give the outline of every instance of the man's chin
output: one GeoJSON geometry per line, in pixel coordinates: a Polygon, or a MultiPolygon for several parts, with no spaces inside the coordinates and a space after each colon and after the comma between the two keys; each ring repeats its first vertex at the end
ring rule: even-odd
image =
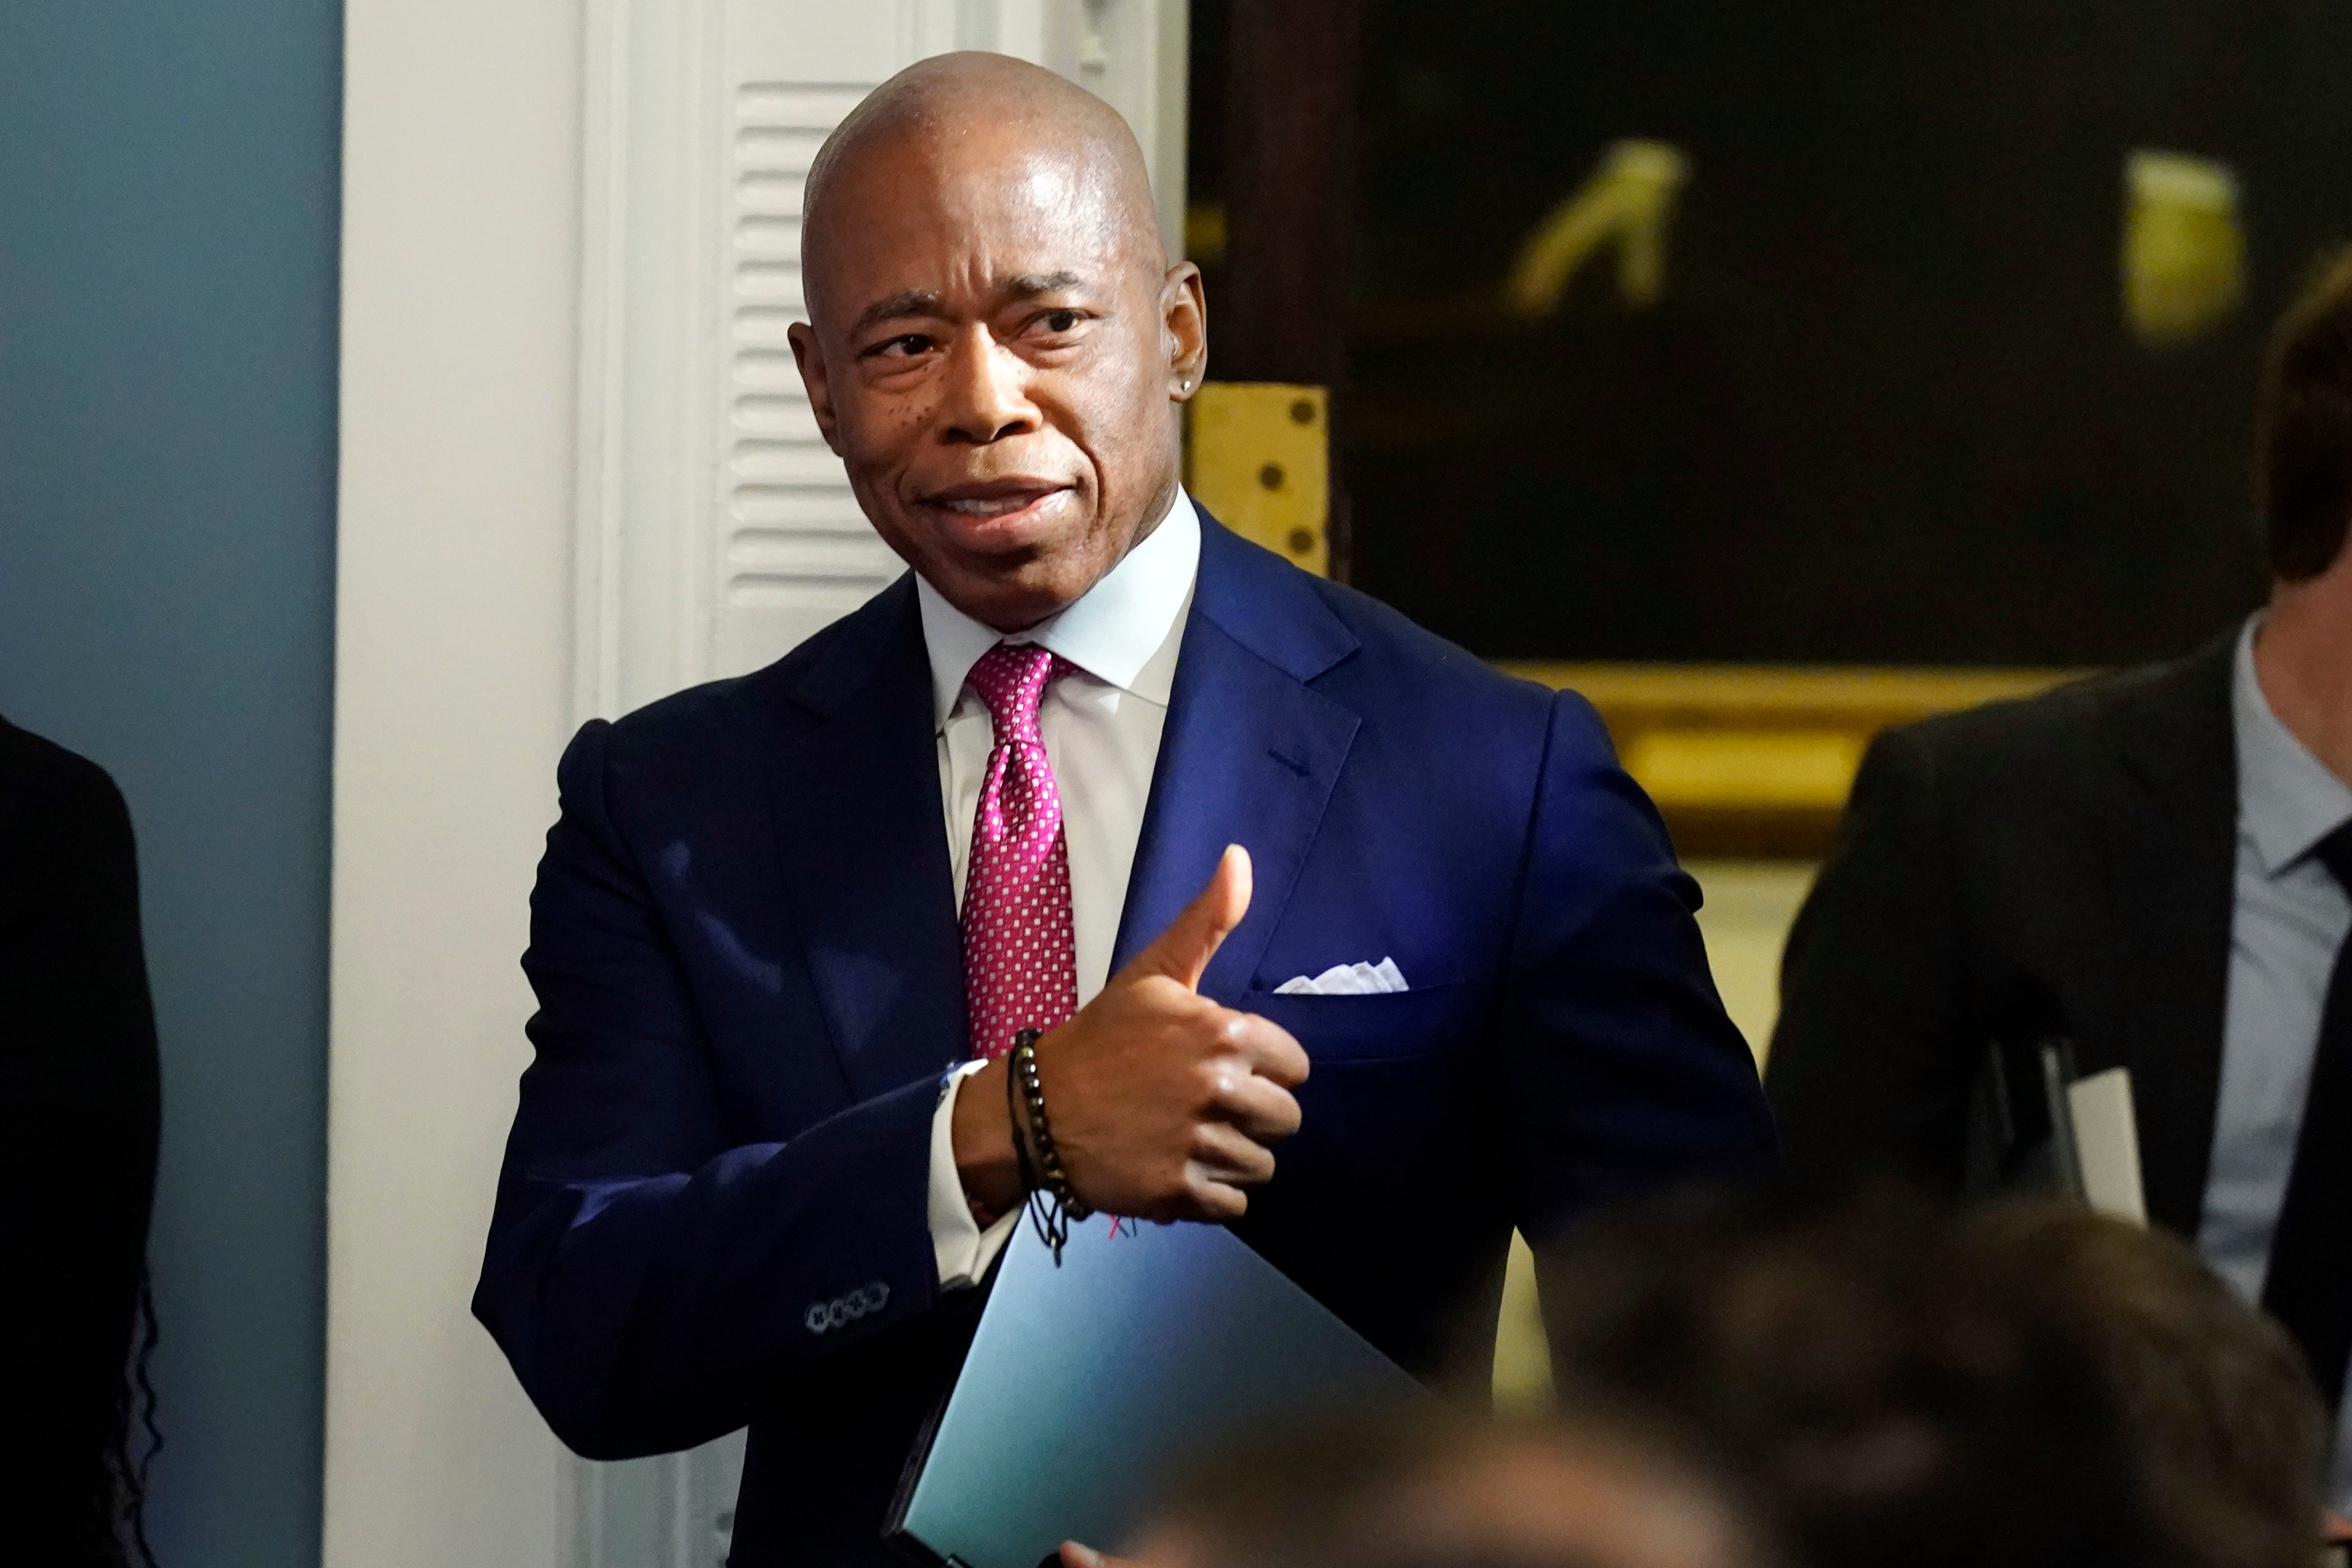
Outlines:
{"type": "Polygon", "coordinates": [[[958,558],[918,567],[931,585],[961,612],[1004,633],[1025,629],[1058,612],[1090,589],[1100,574],[1069,552],[1049,552],[1032,550],[958,558]]]}

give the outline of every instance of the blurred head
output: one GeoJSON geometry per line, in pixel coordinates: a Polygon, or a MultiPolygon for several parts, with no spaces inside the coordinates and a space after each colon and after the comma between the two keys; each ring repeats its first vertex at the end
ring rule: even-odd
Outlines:
{"type": "Polygon", "coordinates": [[[2342,556],[2352,513],[2352,248],[2326,262],[2275,330],[2263,377],[2257,449],[2257,498],[2265,524],[2268,555],[2275,577],[2291,584],[2321,575],[2342,556]]]}
{"type": "Polygon", "coordinates": [[[1352,1426],[1226,1460],[1195,1474],[1162,1512],[1136,1555],[1150,1568],[1766,1568],[1767,1555],[1730,1496],[1654,1438],[1600,1421],[1539,1426],[1441,1418],[1352,1426]]]}
{"type": "Polygon", "coordinates": [[[1086,593],[1167,510],[1179,480],[1178,405],[1198,383],[1205,356],[1205,313],[1197,268],[1167,264],[1141,153],[1123,120],[1097,98],[1039,68],[998,55],[957,54],[919,62],[875,90],[829,136],[807,176],[801,254],[809,323],[792,328],[792,342],[820,430],[844,462],[860,505],[886,541],[959,609],[1004,631],[1033,625],[1086,593]]]}
{"type": "Polygon", "coordinates": [[[1541,1288],[1555,1336],[1554,1375],[1568,1398],[1629,1406],[1675,1425],[1748,1484],[1797,1556],[1815,1568],[2071,1568],[2147,1563],[2149,1536],[2116,1415],[2091,1356],[2060,1326],[2018,1308],[1941,1210],[1889,1196],[1824,1214],[1747,1198],[1688,1203],[1621,1216],[1592,1230],[1541,1273],[1541,1288]]]}
{"type": "Polygon", "coordinates": [[[2169,1561],[2185,1568],[2308,1568],[2321,1529],[2316,1481],[2323,1456],[2326,1420],[2298,1350],[2275,1324],[2246,1305],[2185,1244],[2069,1205],[2045,1203],[2003,1205],[1971,1221],[1974,1247],[2033,1311],[2046,1314],[2088,1345],[2123,1412],[2125,1430],[2169,1561]]]}

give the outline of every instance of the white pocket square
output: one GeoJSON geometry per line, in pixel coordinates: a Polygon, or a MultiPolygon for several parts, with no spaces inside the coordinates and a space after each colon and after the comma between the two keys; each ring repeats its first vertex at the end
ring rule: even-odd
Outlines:
{"type": "Polygon", "coordinates": [[[1356,995],[1403,992],[1410,988],[1391,958],[1383,958],[1377,965],[1362,963],[1337,965],[1314,977],[1299,976],[1287,981],[1275,988],[1276,994],[1356,995]]]}

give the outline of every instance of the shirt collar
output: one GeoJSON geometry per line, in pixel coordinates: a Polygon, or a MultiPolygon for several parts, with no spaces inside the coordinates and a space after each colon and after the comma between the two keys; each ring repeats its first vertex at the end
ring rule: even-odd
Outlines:
{"type": "Polygon", "coordinates": [[[2232,703],[2242,823],[2252,837],[2266,874],[2275,879],[2310,853],[2319,842],[2352,818],[2352,788],[2336,776],[2279,721],[2262,691],[2253,658],[2254,641],[2263,616],[2259,613],[2250,617],[2239,639],[2235,656],[2232,703]]]}
{"type": "Polygon", "coordinates": [[[1197,573],[1201,541],[1199,519],[1188,497],[1180,488],[1160,523],[1084,595],[1043,623],[1008,637],[961,612],[918,574],[919,607],[934,682],[935,721],[942,725],[952,712],[972,665],[998,641],[1040,644],[1108,684],[1163,706],[1171,700],[1172,661],[1157,658],[1190,601],[1197,573]]]}

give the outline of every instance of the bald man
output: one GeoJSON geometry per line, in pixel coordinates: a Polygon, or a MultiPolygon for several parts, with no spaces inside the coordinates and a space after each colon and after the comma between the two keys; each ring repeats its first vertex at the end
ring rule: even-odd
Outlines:
{"type": "MultiPolygon", "coordinates": [[[[735,1564],[889,1563],[877,1531],[919,1425],[951,1380],[991,1265],[1036,1185],[1077,1209],[1227,1224],[1395,1359],[1429,1378],[1482,1371],[1510,1229],[1541,1239],[1612,1193],[1769,1163],[1773,1142],[1748,1051],[1718,1005],[1692,916],[1697,895],[1584,702],[1506,679],[1355,592],[1310,577],[1223,531],[1179,489],[1179,406],[1200,384],[1208,349],[1200,273],[1163,255],[1139,150],[1112,110],[1046,72],[994,56],[950,56],[905,71],[861,104],[825,143],[808,178],[802,256],[809,320],[792,337],[815,420],[908,576],[769,668],[584,727],[566,752],[524,965],[541,1000],[476,1308],[563,1440],[589,1457],[649,1455],[751,1426],[735,1564]],[[1013,1060],[1027,1062],[1052,1134],[1010,1109],[1013,1060]]],[[[1021,1485],[1024,1434],[1006,1433],[1005,1485],[1021,1485]]]]}

